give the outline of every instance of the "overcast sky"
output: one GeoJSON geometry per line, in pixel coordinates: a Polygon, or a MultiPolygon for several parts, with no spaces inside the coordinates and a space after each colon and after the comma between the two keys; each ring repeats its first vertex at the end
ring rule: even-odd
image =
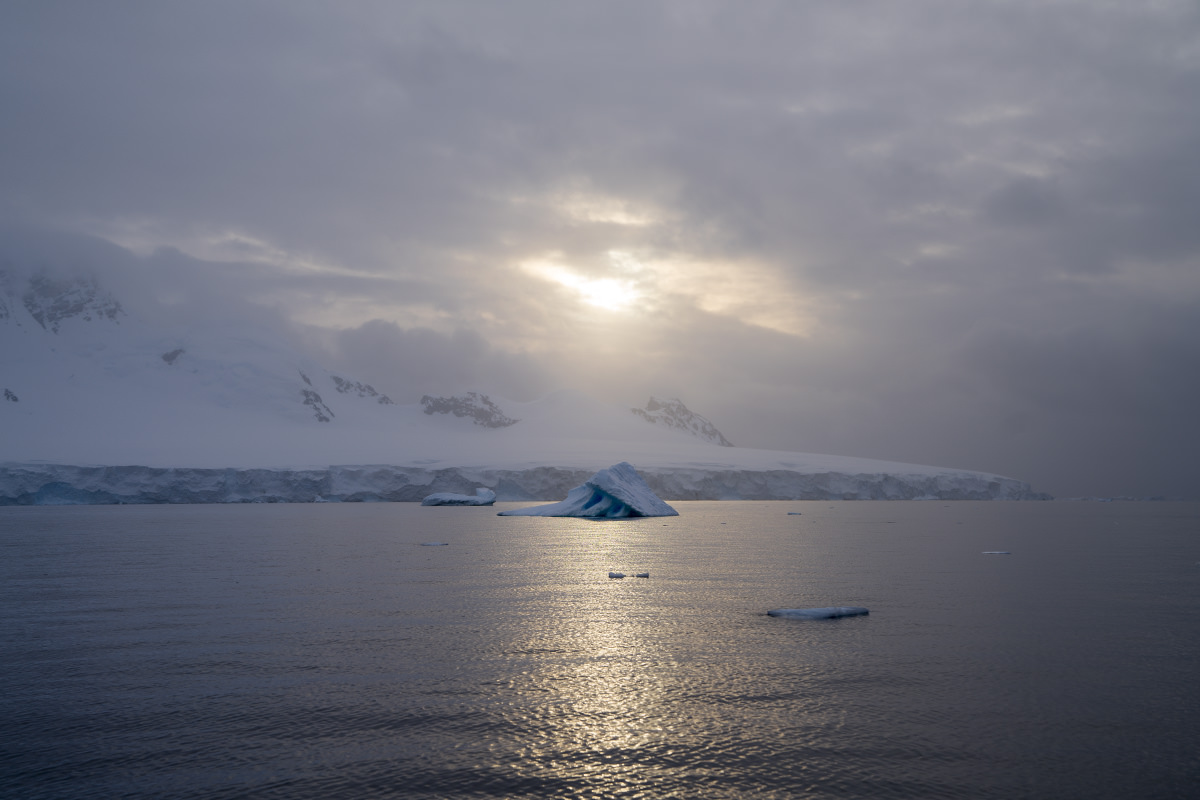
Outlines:
{"type": "Polygon", "coordinates": [[[1000,472],[1058,495],[1200,495],[1200,6],[1192,0],[1129,3],[1094,0],[607,2],[69,2],[8,0],[0,9],[0,216],[7,222],[99,236],[145,256],[165,275],[224,297],[268,304],[301,327],[328,362],[401,397],[477,388],[523,401],[567,385],[625,404],[677,395],[740,445],[884,458],[1000,472]]]}

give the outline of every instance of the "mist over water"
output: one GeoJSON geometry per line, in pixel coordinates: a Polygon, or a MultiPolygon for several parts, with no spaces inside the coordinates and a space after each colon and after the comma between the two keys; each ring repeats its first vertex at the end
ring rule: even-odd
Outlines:
{"type": "Polygon", "coordinates": [[[1200,657],[1200,505],[1183,503],[677,502],[680,517],[617,521],[496,517],[497,508],[433,508],[405,504],[0,508],[0,719],[0,794],[32,798],[403,797],[924,797],[1183,798],[1200,778],[1194,667],[1200,657]],[[769,608],[866,605],[870,616],[809,622],[766,617],[769,608]],[[651,577],[610,580],[609,570],[651,577]]]}

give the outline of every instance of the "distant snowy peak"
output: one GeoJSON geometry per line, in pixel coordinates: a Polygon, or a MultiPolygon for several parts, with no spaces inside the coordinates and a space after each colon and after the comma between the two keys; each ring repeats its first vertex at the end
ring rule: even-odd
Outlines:
{"type": "Polygon", "coordinates": [[[23,281],[6,275],[0,282],[0,320],[11,319],[19,303],[42,328],[53,333],[58,333],[63,322],[75,318],[90,322],[94,320],[117,321],[126,314],[118,301],[101,289],[93,277],[54,278],[39,271],[23,281]]]}
{"type": "Polygon", "coordinates": [[[510,426],[520,421],[509,417],[486,395],[475,392],[469,392],[462,396],[436,397],[425,395],[420,399],[426,415],[441,414],[452,414],[457,417],[470,419],[477,425],[488,428],[500,428],[510,426]]]}
{"type": "Polygon", "coordinates": [[[652,396],[644,408],[631,408],[633,413],[649,422],[660,426],[683,431],[703,440],[725,447],[734,447],[732,443],[724,437],[716,427],[704,417],[691,411],[678,399],[661,400],[652,396]]]}

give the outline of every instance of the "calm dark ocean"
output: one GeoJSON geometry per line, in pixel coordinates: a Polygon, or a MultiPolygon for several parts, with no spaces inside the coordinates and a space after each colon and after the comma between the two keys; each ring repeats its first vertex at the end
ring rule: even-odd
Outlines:
{"type": "Polygon", "coordinates": [[[0,795],[7,798],[660,797],[997,798],[1196,798],[1200,788],[1200,504],[1029,502],[679,502],[680,517],[611,522],[495,516],[500,508],[429,508],[411,504],[271,505],[0,508],[0,795]],[[870,616],[808,622],[767,617],[769,608],[866,605],[870,616]]]}

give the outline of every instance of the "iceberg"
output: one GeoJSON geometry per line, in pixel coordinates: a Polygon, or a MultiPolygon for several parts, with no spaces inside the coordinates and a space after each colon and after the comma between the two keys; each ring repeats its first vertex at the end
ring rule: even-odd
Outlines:
{"type": "Polygon", "coordinates": [[[570,490],[565,500],[555,503],[500,512],[500,516],[547,516],[551,517],[618,518],[667,516],[679,515],[677,511],[657,496],[628,462],[622,462],[597,472],[583,484],[570,490]]]}
{"type": "Polygon", "coordinates": [[[422,499],[421,506],[441,506],[445,505],[464,506],[491,506],[497,498],[495,492],[487,488],[481,487],[476,489],[475,496],[450,492],[441,492],[428,495],[422,499]]]}
{"type": "Polygon", "coordinates": [[[792,619],[825,619],[864,615],[869,614],[869,609],[861,607],[823,607],[821,608],[795,609],[775,609],[767,612],[768,616],[792,619]]]}

